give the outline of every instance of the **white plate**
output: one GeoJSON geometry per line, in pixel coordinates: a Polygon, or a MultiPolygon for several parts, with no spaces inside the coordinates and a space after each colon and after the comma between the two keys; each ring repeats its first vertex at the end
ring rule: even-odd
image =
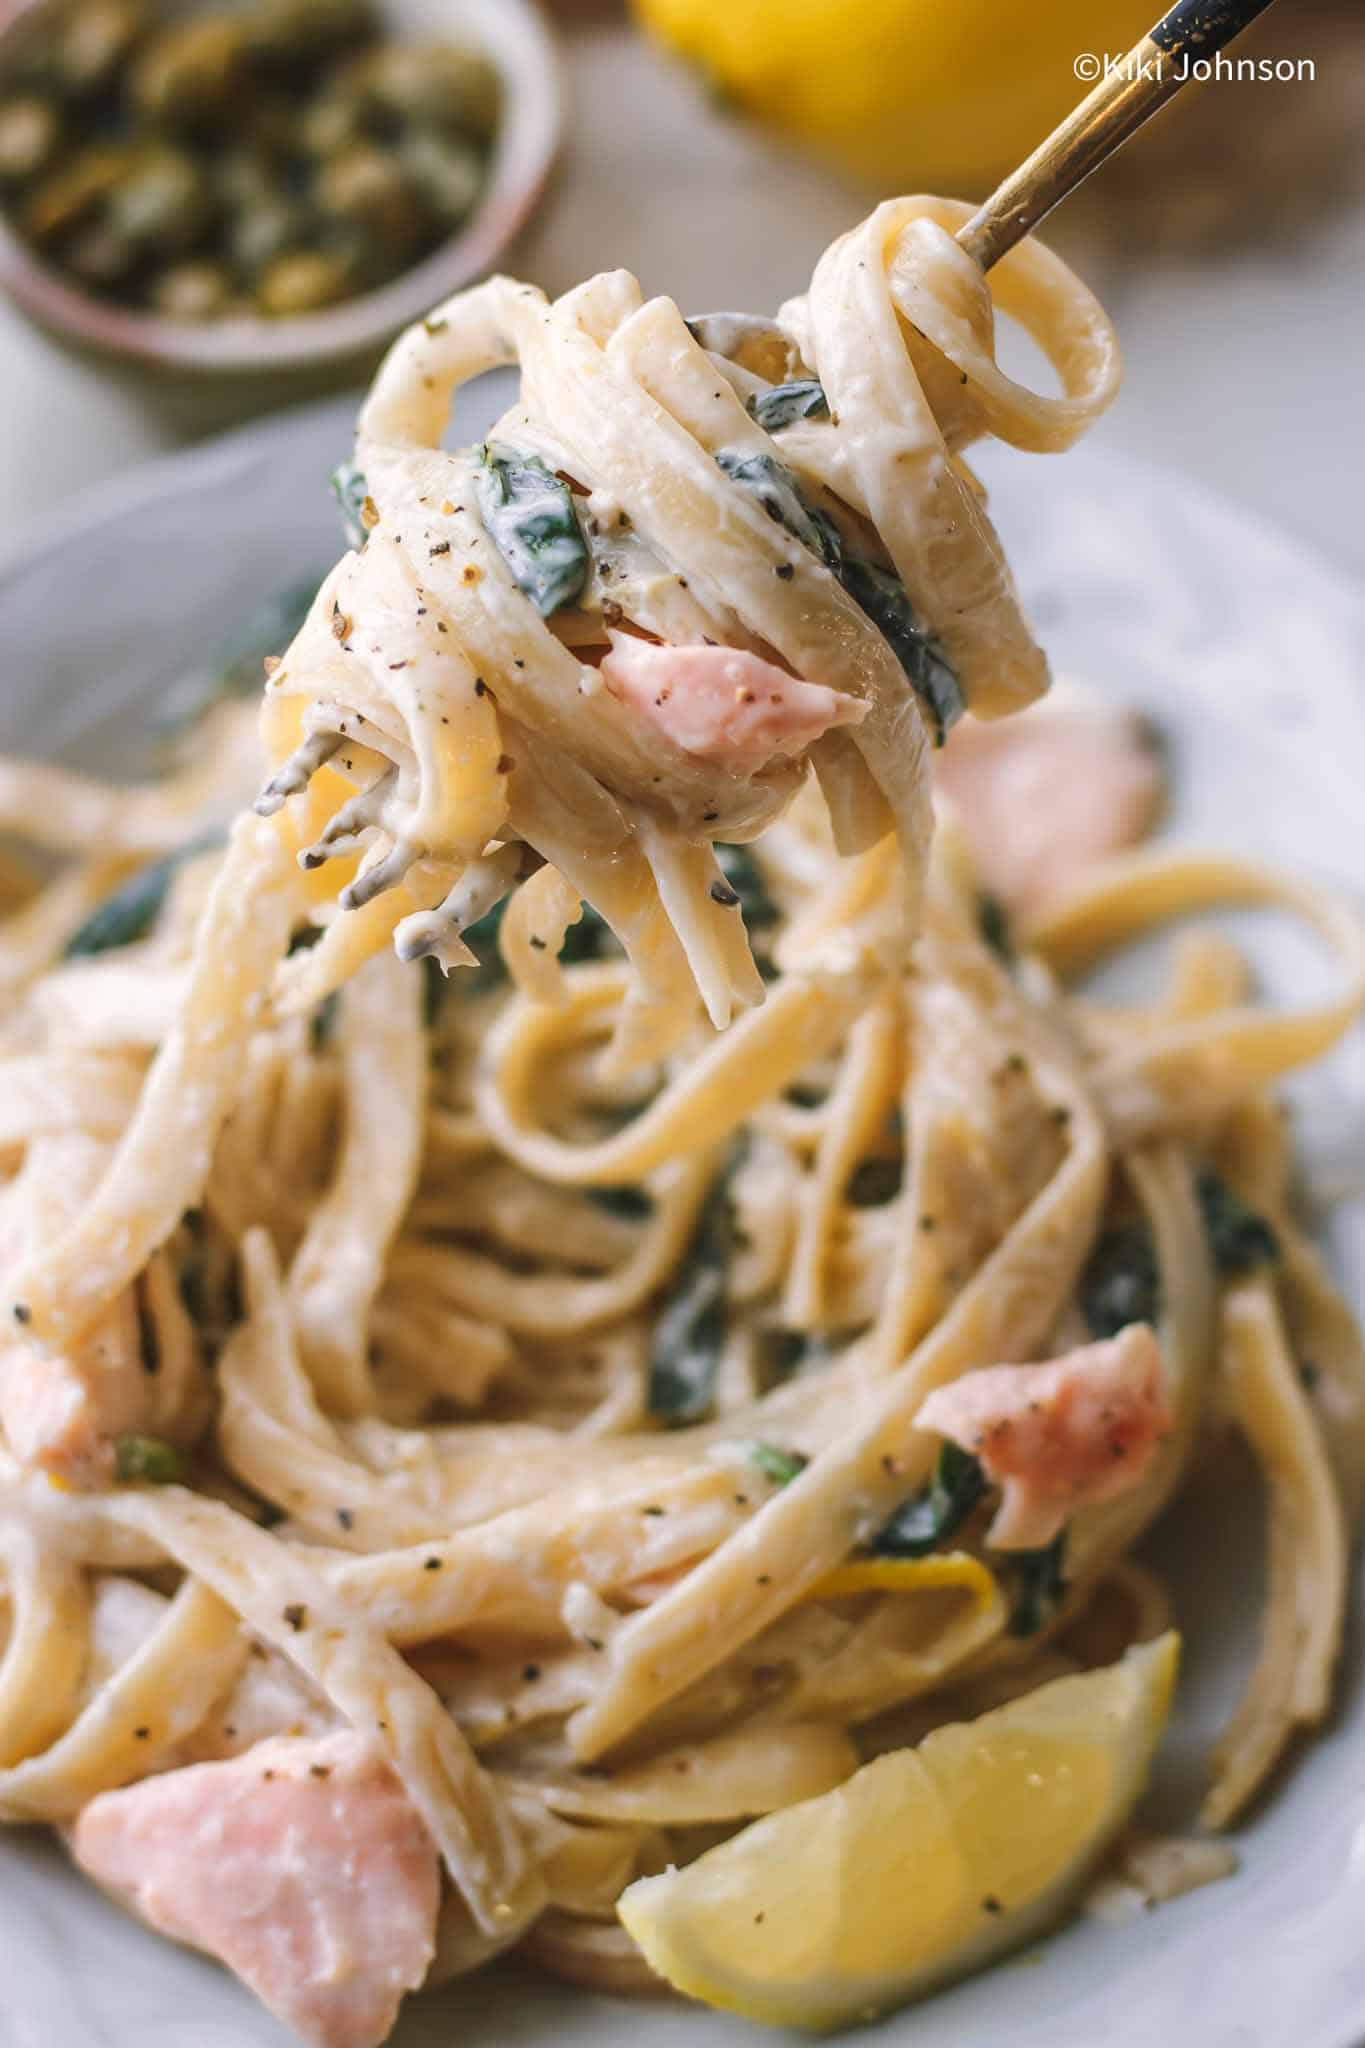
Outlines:
{"type": "MultiPolygon", "coordinates": [[[[1359,884],[1365,832],[1365,606],[1360,595],[1288,542],[1159,474],[1082,451],[1057,465],[1006,457],[989,464],[997,510],[1029,601],[1058,662],[1149,708],[1172,740],[1174,833],[1359,884]]],[[[860,2035],[873,2048],[1361,2048],[1365,2035],[1365,1705],[1357,1682],[1358,1642],[1349,1646],[1339,1719],[1240,1836],[1242,1873],[1120,1930],[1083,1922],[1018,1960],[860,2035]]],[[[0,573],[0,747],[62,751],[93,764],[117,764],[119,714],[147,704],[264,592],[331,562],[338,539],[325,476],[347,447],[352,408],[328,404],[169,461],[97,494],[0,573]]],[[[50,1841],[8,1834],[0,1844],[0,2048],[284,2048],[288,2038],[223,1972],[135,1926],[72,1874],[50,1841]]],[[[1154,1812],[1168,1825],[1192,1814],[1200,1755],[1254,1639],[1258,1520],[1244,1487],[1213,1514],[1183,1508],[1158,1539],[1189,1634],[1185,1684],[1154,1792],[1154,1812]]],[[[611,2002],[505,1972],[454,1987],[408,2006],[394,2048],[755,2048],[760,2030],[680,2005],[611,2002]]],[[[1359,1044],[1310,1081],[1305,1099],[1336,1144],[1359,1129],[1365,1095],[1359,1044]]],[[[1365,1267],[1365,1210],[1358,1204],[1332,1219],[1330,1248],[1359,1298],[1365,1267]]],[[[1262,956],[1271,983],[1300,979],[1300,953],[1272,937],[1262,956]]],[[[465,428],[476,433],[489,416],[475,395],[465,428]]]]}

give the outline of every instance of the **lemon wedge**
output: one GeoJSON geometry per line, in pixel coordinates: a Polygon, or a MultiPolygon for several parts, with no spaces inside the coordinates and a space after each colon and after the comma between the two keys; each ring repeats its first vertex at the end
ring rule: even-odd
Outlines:
{"type": "Polygon", "coordinates": [[[620,1918],[654,1970],[676,1989],[704,2002],[772,2024],[825,2028],[872,2016],[996,1958],[1052,1923],[1133,1811],[1165,1723],[1178,1664],[1179,1638],[1171,1632],[1104,1669],[1056,1680],[969,1723],[946,1724],[915,1747],[882,1755],[832,1791],[769,1815],[683,1868],[635,1882],[618,1902],[620,1918]]]}

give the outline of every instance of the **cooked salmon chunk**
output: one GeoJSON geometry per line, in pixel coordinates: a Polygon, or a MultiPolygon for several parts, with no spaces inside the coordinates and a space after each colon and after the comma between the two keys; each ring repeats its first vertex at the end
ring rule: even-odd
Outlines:
{"type": "Polygon", "coordinates": [[[385,1761],[362,1737],[350,1731],[316,1739],[274,1738],[229,1761],[184,1767],[95,1798],[78,1816],[71,1843],[78,1864],[160,1931],[206,1951],[225,1963],[287,2025],[318,2048],[378,2048],[392,2028],[403,1995],[423,1982],[434,1954],[439,1892],[438,1857],[428,1830],[385,1761]]]}
{"type": "Polygon", "coordinates": [[[827,729],[860,721],[866,709],[859,700],[800,680],[754,653],[707,645],[659,645],[627,634],[611,633],[611,651],[602,661],[601,672],[606,688],[683,749],[747,775],[775,757],[799,755],[827,729]]]}
{"type": "Polygon", "coordinates": [[[1076,1509],[1110,1499],[1140,1482],[1170,1422],[1163,1386],[1161,1352],[1151,1328],[1135,1323],[1115,1336],[1042,1364],[994,1366],[972,1371],[929,1395],[916,1414],[916,1426],[943,1435],[977,1457],[988,1479],[1002,1490],[1001,1503],[986,1540],[998,1549],[1032,1549],[1049,1544],[1076,1509]]]}
{"type": "Polygon", "coordinates": [[[1140,842],[1155,825],[1164,795],[1161,759],[1147,726],[1132,712],[1063,683],[1046,699],[1013,717],[990,722],[962,719],[935,760],[935,787],[968,837],[982,884],[1011,912],[1035,914],[1081,879],[1095,861],[1140,842]]]}

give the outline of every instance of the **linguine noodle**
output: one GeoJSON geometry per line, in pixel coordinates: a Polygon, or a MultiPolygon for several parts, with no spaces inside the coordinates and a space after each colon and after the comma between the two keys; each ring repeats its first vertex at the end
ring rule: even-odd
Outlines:
{"type": "MultiPolygon", "coordinates": [[[[453,301],[396,344],[359,422],[365,540],[329,575],[265,689],[266,800],[252,813],[247,706],[220,705],[183,762],[137,791],[2,764],[0,823],[63,863],[40,887],[20,868],[0,926],[0,1261],[4,1275],[0,1812],[76,1830],[100,1796],[288,1741],[364,1736],[419,1818],[444,1870],[441,1915],[410,1981],[452,1975],[509,1948],[570,1982],[621,1990],[649,1979],[613,1908],[624,1886],[845,1779],[868,1756],[1158,1634],[1167,1596],[1132,1553],[1221,1427],[1241,1433],[1267,1478],[1268,1568],[1261,1656],[1213,1759],[1204,1821],[1225,1826],[1330,1704],[1365,1447],[1365,1364],[1356,1327],[1295,1221],[1275,1083],[1342,1035],[1365,997],[1365,944],[1344,905],[1240,861],[1149,848],[1095,849],[1003,934],[983,921],[970,810],[932,822],[932,749],[959,698],[981,719],[1023,708],[1047,681],[962,450],[986,432],[1038,453],[1065,448],[1113,395],[1118,354],[1100,309],[1052,255],[1026,242],[985,283],[950,238],[966,208],[906,199],[842,238],[777,322],[701,323],[614,273],[557,300],[499,278],[453,301]],[[987,1498],[914,1550],[892,1532],[944,1482],[944,1438],[916,1421],[927,1398],[1000,1364],[1026,1371],[1150,1323],[1159,1347],[1161,1437],[1127,1486],[1079,1488],[1055,1539],[1025,1550],[993,1542],[987,1498]],[[858,716],[748,770],[674,740],[611,687],[611,633],[653,650],[731,649],[856,703],[858,716]],[[1233,903],[1300,918],[1333,957],[1336,993],[1298,1009],[1268,1007],[1226,937],[1185,938],[1166,993],[1145,1011],[1102,1007],[1080,978],[1091,963],[1172,920],[1233,903]],[[516,361],[522,391],[481,452],[440,447],[452,392],[484,369],[516,361]],[[994,364],[992,294],[1048,351],[1063,395],[1024,393],[994,364]],[[500,548],[495,449],[532,457],[539,554],[500,548]],[[544,578],[570,579],[580,542],[587,568],[570,599],[541,610],[544,578]]],[[[1169,1842],[1125,1874],[1163,1897],[1228,1866],[1169,1842]]]]}

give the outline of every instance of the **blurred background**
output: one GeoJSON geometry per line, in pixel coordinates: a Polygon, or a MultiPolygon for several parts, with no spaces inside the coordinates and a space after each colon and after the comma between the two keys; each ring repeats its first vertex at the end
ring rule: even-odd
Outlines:
{"type": "MultiPolygon", "coordinates": [[[[979,196],[1081,95],[1076,59],[1125,49],[1151,21],[1147,0],[637,0],[561,0],[549,9],[550,67],[525,38],[524,0],[405,0],[373,20],[363,0],[252,0],[246,28],[227,22],[221,0],[191,34],[148,0],[0,0],[0,281],[25,302],[0,297],[0,555],[84,489],[149,457],[322,391],[359,386],[413,279],[443,289],[490,260],[557,292],[596,269],[623,264],[688,309],[771,308],[804,285],[819,250],[881,195],[925,188],[979,196]],[[233,366],[191,369],[170,358],[210,346],[227,314],[233,366]],[[557,70],[565,108],[558,158],[546,178],[557,70]]],[[[1128,365],[1126,392],[1099,434],[1234,497],[1352,568],[1365,568],[1357,479],[1365,452],[1365,8],[1353,0],[1280,0],[1231,54],[1279,61],[1298,75],[1193,87],[1056,216],[1046,232],[1116,315],[1128,365]]]]}

